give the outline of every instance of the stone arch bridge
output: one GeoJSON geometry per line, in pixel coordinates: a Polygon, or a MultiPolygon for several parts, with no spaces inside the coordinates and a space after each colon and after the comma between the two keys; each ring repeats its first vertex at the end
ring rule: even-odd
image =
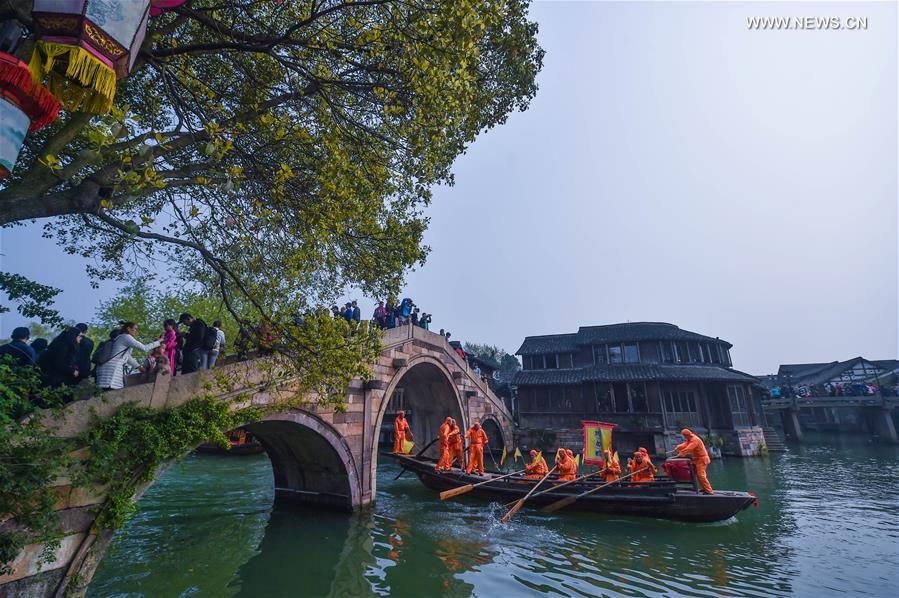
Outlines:
{"type": "MultiPolygon", "coordinates": [[[[376,472],[382,424],[392,420],[391,396],[401,398],[417,443],[423,445],[436,438],[438,427],[446,416],[454,416],[465,430],[476,418],[484,423],[492,445],[512,446],[512,418],[506,406],[470,368],[442,336],[418,327],[407,326],[386,331],[382,339],[383,351],[377,364],[372,364],[370,380],[353,379],[347,390],[345,412],[316,405],[314,396],[307,398],[306,407],[284,409],[243,426],[258,438],[272,462],[276,500],[298,500],[354,510],[375,500],[376,472]]],[[[41,545],[29,544],[13,563],[13,573],[0,578],[0,596],[77,594],[84,591],[112,536],[112,531],[91,529],[96,508],[106,499],[102,488],[71,487],[67,479],[57,479],[58,500],[57,506],[66,534],[52,564],[36,565],[41,545]]],[[[291,384],[287,381],[273,389],[271,384],[263,384],[260,364],[252,360],[183,376],[157,378],[155,382],[105,393],[102,397],[68,404],[61,417],[49,424],[57,436],[70,439],[85,431],[94,412],[102,417],[111,415],[120,405],[132,401],[155,409],[181,405],[215,384],[215,377],[235,373],[242,386],[220,394],[222,400],[248,396],[250,404],[274,405],[291,384]]],[[[0,528],[16,524],[0,519],[0,528]]]]}

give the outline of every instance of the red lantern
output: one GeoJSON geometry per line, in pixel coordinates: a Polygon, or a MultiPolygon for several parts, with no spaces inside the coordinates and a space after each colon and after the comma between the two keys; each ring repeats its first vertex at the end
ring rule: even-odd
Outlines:
{"type": "Polygon", "coordinates": [[[115,92],[116,82],[130,73],[145,36],[150,0],[33,0],[32,16],[40,28],[40,35],[30,66],[34,78],[38,81],[49,75],[49,89],[59,97],[66,108],[102,114],[110,111],[115,92]]]}
{"type": "Polygon", "coordinates": [[[56,99],[46,88],[33,82],[28,66],[13,56],[0,51],[0,178],[8,176],[17,158],[26,133],[35,131],[53,122],[58,116],[60,105],[56,99]]]}

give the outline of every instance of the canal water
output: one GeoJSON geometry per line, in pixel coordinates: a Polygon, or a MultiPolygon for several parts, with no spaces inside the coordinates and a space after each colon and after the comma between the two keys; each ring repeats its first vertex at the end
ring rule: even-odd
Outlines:
{"type": "Polygon", "coordinates": [[[716,524],[693,524],[573,513],[548,515],[523,510],[507,528],[499,522],[500,510],[470,499],[441,503],[409,473],[394,482],[398,467],[390,462],[379,465],[377,506],[359,515],[273,505],[272,473],[266,456],[232,457],[193,455],[168,470],[140,501],[140,511],[116,537],[89,587],[88,596],[411,596],[461,596],[506,597],[538,595],[571,596],[899,596],[899,449],[849,437],[820,437],[767,458],[716,460],[708,470],[714,486],[724,489],[746,489],[758,493],[761,505],[740,513],[736,519],[716,524]]]}

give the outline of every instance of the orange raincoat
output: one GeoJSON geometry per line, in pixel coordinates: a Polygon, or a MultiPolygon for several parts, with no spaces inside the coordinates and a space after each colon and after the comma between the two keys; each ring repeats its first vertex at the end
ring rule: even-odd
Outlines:
{"type": "Polygon", "coordinates": [[[452,463],[452,458],[449,443],[449,433],[451,429],[452,418],[447,417],[445,421],[440,427],[438,433],[438,442],[440,454],[438,461],[435,467],[435,471],[448,471],[452,463]]]}
{"type": "Polygon", "coordinates": [[[604,458],[602,467],[606,470],[603,476],[605,482],[612,482],[617,480],[620,478],[621,468],[619,461],[608,450],[604,452],[604,458]]]}
{"type": "Polygon", "coordinates": [[[549,471],[545,460],[537,451],[533,450],[530,452],[532,459],[531,463],[525,466],[525,473],[527,478],[534,479],[542,479],[549,471]]]}
{"type": "Polygon", "coordinates": [[[449,447],[448,456],[448,465],[447,469],[450,469],[456,460],[460,469],[465,469],[464,455],[462,437],[461,431],[458,426],[455,420],[452,420],[452,426],[448,434],[448,443],[449,447]]]}
{"type": "Polygon", "coordinates": [[[393,453],[398,454],[403,454],[404,452],[403,444],[406,438],[406,433],[410,432],[409,436],[411,437],[411,430],[403,412],[401,412],[396,416],[394,428],[395,438],[393,453]]]}
{"type": "Polygon", "coordinates": [[[653,481],[654,477],[648,457],[638,450],[635,454],[633,458],[629,460],[628,469],[632,472],[631,481],[638,482],[646,482],[653,481]]]}
{"type": "Polygon", "coordinates": [[[569,453],[571,452],[564,449],[560,449],[557,463],[560,481],[569,481],[575,479],[577,472],[577,464],[569,453]]]}
{"type": "Polygon", "coordinates": [[[706,472],[707,467],[710,461],[706,448],[700,437],[691,432],[689,429],[682,429],[682,435],[686,438],[684,442],[675,447],[681,457],[691,457],[692,459],[697,479],[704,492],[708,494],[713,494],[713,489],[707,477],[706,472]]]}
{"type": "Polygon", "coordinates": [[[487,435],[476,421],[466,433],[466,438],[468,438],[470,443],[469,448],[469,462],[466,470],[469,474],[476,470],[480,475],[484,475],[484,469],[483,448],[488,442],[487,435]]]}

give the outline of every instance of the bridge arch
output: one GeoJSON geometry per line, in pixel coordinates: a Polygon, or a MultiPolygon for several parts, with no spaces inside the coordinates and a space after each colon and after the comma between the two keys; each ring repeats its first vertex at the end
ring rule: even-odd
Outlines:
{"type": "Polygon", "coordinates": [[[273,469],[276,499],[292,500],[350,509],[360,506],[362,502],[362,493],[354,457],[350,448],[338,432],[322,420],[306,412],[292,410],[287,412],[272,414],[261,420],[242,426],[259,440],[269,457],[273,469]]]}
{"type": "MultiPolygon", "coordinates": [[[[374,431],[380,430],[395,392],[399,388],[404,389],[403,398],[407,411],[411,411],[410,424],[418,449],[422,448],[437,437],[439,427],[447,416],[454,417],[463,431],[468,427],[467,411],[452,373],[441,360],[429,355],[421,355],[411,359],[396,372],[387,388],[375,419],[374,431]]],[[[371,449],[371,465],[372,495],[375,494],[378,445],[378,435],[374,434],[371,449]]],[[[425,454],[433,457],[439,453],[435,443],[425,454]]]]}
{"type": "Polygon", "coordinates": [[[488,438],[488,445],[491,450],[502,450],[507,444],[503,434],[503,429],[496,417],[492,415],[488,415],[480,422],[488,438]]]}

